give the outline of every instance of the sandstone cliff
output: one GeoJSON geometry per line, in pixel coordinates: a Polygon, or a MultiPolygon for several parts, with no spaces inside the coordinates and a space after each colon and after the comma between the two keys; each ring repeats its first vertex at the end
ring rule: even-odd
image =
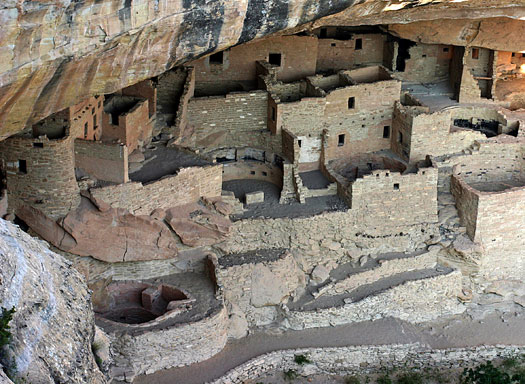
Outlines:
{"type": "Polygon", "coordinates": [[[49,250],[44,242],[34,239],[10,223],[0,219],[0,306],[7,308],[16,307],[16,312],[11,323],[12,341],[2,352],[0,363],[8,371],[17,378],[33,384],[46,383],[105,383],[104,378],[97,367],[91,351],[91,346],[94,336],[94,318],[88,290],[81,276],[65,259],[49,250]]]}
{"type": "Polygon", "coordinates": [[[525,8],[520,2],[505,0],[491,0],[489,7],[486,0],[474,0],[459,2],[439,0],[386,1],[380,0],[334,0],[328,1],[306,0],[176,0],[170,1],[148,0],[85,0],[58,2],[47,2],[23,0],[3,0],[0,5],[0,19],[2,26],[0,33],[0,140],[21,130],[28,124],[81,101],[90,95],[113,92],[126,86],[157,75],[174,66],[214,51],[282,31],[292,32],[323,25],[407,24],[415,22],[423,23],[412,30],[395,26],[392,31],[404,37],[430,42],[435,38],[429,32],[428,23],[437,28],[440,42],[449,41],[460,46],[474,42],[480,46],[492,44],[484,36],[491,34],[498,36],[498,49],[522,50],[519,31],[523,29],[525,8]],[[480,24],[482,19],[499,17],[496,30],[488,23],[480,24]],[[456,23],[455,18],[463,19],[456,23]]]}

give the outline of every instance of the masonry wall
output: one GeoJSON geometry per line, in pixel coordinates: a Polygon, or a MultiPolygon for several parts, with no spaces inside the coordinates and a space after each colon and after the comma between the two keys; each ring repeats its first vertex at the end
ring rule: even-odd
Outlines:
{"type": "Polygon", "coordinates": [[[405,61],[405,72],[396,72],[396,77],[406,81],[425,83],[436,82],[444,80],[449,76],[450,63],[453,55],[453,47],[449,45],[425,44],[419,43],[409,49],[410,58],[405,61]]]}
{"type": "Polygon", "coordinates": [[[74,146],[75,154],[75,167],[83,170],[91,176],[97,179],[111,182],[122,183],[129,181],[128,174],[128,151],[127,147],[121,144],[107,143],[96,141],[90,141],[77,139],[74,146]]]}
{"type": "Polygon", "coordinates": [[[196,78],[196,95],[213,95],[222,94],[234,91],[240,91],[255,88],[257,83],[256,61],[269,61],[269,53],[281,53],[281,64],[277,72],[277,79],[287,82],[297,80],[315,73],[317,57],[317,38],[309,36],[279,36],[248,43],[223,51],[223,64],[210,63],[210,56],[188,63],[195,68],[196,78]]]}
{"type": "Polygon", "coordinates": [[[189,146],[195,146],[195,138],[188,123],[188,106],[191,99],[194,95],[195,87],[195,73],[193,67],[188,67],[185,72],[187,75],[182,87],[182,92],[178,100],[178,106],[175,117],[174,124],[172,131],[178,144],[189,146]]]}
{"type": "Polygon", "coordinates": [[[475,77],[482,77],[491,79],[493,75],[493,70],[494,58],[492,50],[481,48],[470,47],[465,50],[465,54],[463,58],[463,68],[459,98],[460,103],[478,102],[488,98],[492,89],[492,80],[481,79],[479,80],[475,77]],[[473,57],[473,50],[478,49],[478,57],[477,59],[473,57]]]}
{"type": "Polygon", "coordinates": [[[381,65],[383,61],[384,44],[387,36],[380,34],[354,34],[351,39],[347,40],[327,39],[318,39],[318,53],[316,69],[317,72],[334,70],[351,69],[362,66],[371,65],[381,65]],[[362,44],[362,49],[356,49],[356,40],[361,38],[362,44]]]}
{"type": "Polygon", "coordinates": [[[245,161],[239,160],[240,161],[225,163],[223,165],[223,173],[222,177],[224,182],[232,180],[243,180],[247,179],[252,180],[257,180],[269,182],[276,185],[281,188],[283,184],[283,173],[281,169],[275,165],[269,162],[250,161],[250,160],[245,161]]]}
{"type": "Polygon", "coordinates": [[[157,101],[157,90],[155,85],[152,80],[145,80],[131,86],[125,88],[121,90],[122,95],[127,96],[131,96],[143,98],[148,100],[148,108],[149,118],[151,118],[155,115],[156,111],[157,101]]]}
{"type": "Polygon", "coordinates": [[[409,225],[421,223],[437,222],[437,183],[438,171],[436,167],[421,168],[415,173],[404,174],[388,171],[373,171],[371,175],[367,175],[357,179],[351,184],[352,196],[352,209],[363,224],[372,226],[402,224],[409,225]]]}
{"type": "Polygon", "coordinates": [[[80,202],[79,188],[75,176],[75,160],[73,146],[73,137],[69,137],[53,140],[20,136],[14,136],[0,142],[0,154],[6,166],[7,187],[9,202],[9,212],[15,212],[21,204],[27,204],[35,207],[53,219],[65,216],[70,210],[75,208],[80,202]]]}
{"type": "Polygon", "coordinates": [[[209,151],[215,149],[225,147],[242,147],[246,146],[263,149],[267,149],[275,153],[281,153],[280,136],[270,134],[267,125],[268,94],[264,90],[245,93],[233,93],[225,95],[191,99],[188,105],[188,118],[189,128],[195,136],[195,146],[209,151]]]}
{"type": "Polygon", "coordinates": [[[153,125],[149,117],[149,104],[147,100],[143,100],[138,102],[134,107],[125,114],[119,115],[118,120],[118,126],[112,124],[111,119],[111,115],[107,113],[103,113],[104,140],[117,140],[126,145],[130,154],[132,152],[142,143],[149,140],[151,136],[153,125]]]}
{"type": "Polygon", "coordinates": [[[157,181],[145,184],[138,182],[133,182],[112,186],[91,189],[90,193],[94,198],[101,199],[115,208],[123,208],[137,215],[149,214],[157,208],[165,209],[197,201],[201,197],[215,197],[221,195],[222,187],[222,165],[214,165],[212,166],[182,168],[176,175],[165,177],[157,181]]]}

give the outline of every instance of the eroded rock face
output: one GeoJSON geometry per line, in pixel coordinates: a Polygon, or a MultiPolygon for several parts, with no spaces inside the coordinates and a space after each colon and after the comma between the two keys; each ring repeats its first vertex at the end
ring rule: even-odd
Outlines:
{"type": "Polygon", "coordinates": [[[32,238],[10,223],[0,218],[0,306],[8,308],[16,307],[16,312],[11,323],[12,341],[5,350],[4,357],[0,363],[7,369],[16,370],[18,378],[24,378],[25,382],[35,384],[46,383],[105,383],[105,379],[97,367],[91,351],[91,345],[94,335],[94,317],[90,301],[90,295],[81,275],[63,258],[49,250],[44,243],[32,238]]]}

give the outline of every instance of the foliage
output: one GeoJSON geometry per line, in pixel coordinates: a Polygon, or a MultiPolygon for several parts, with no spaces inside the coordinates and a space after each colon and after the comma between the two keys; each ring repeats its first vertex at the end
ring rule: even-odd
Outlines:
{"type": "Polygon", "coordinates": [[[10,327],[9,324],[12,319],[14,314],[16,311],[15,306],[9,310],[2,307],[1,310],[2,312],[0,316],[0,348],[1,348],[9,343],[11,338],[11,332],[9,331],[10,327]]]}
{"type": "Polygon", "coordinates": [[[377,384],[392,384],[392,381],[388,374],[386,374],[379,376],[377,379],[377,384]]]}
{"type": "Polygon", "coordinates": [[[291,369],[288,370],[283,372],[285,380],[291,381],[292,380],[296,379],[298,375],[296,371],[291,369]]]}
{"type": "Polygon", "coordinates": [[[301,354],[299,355],[295,355],[294,358],[295,363],[299,364],[297,365],[302,365],[306,364],[311,363],[311,362],[306,355],[301,354]]]}
{"type": "Polygon", "coordinates": [[[358,377],[354,376],[346,376],[344,380],[345,384],[360,384],[361,382],[358,377]]]}
{"type": "Polygon", "coordinates": [[[423,380],[420,374],[415,372],[412,372],[408,373],[404,373],[397,377],[397,381],[396,379],[397,384],[423,384],[423,380]]]}
{"type": "Polygon", "coordinates": [[[477,367],[465,369],[462,374],[462,384],[511,384],[514,382],[509,374],[505,372],[500,368],[493,365],[492,362],[486,362],[488,363],[478,365],[477,367]]]}

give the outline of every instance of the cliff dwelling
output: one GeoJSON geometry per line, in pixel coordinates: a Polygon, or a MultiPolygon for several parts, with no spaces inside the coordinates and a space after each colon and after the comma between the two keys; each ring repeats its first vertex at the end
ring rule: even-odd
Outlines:
{"type": "Polygon", "coordinates": [[[5,31],[0,34],[0,326],[9,334],[0,346],[0,383],[281,383],[292,382],[403,383],[406,375],[419,376],[417,383],[435,383],[424,373],[434,372],[458,383],[464,369],[482,369],[487,361],[510,377],[519,373],[525,348],[525,68],[525,6],[517,1],[445,0],[379,1],[155,1],[79,0],[69,5],[21,0],[0,8],[5,31]]]}

